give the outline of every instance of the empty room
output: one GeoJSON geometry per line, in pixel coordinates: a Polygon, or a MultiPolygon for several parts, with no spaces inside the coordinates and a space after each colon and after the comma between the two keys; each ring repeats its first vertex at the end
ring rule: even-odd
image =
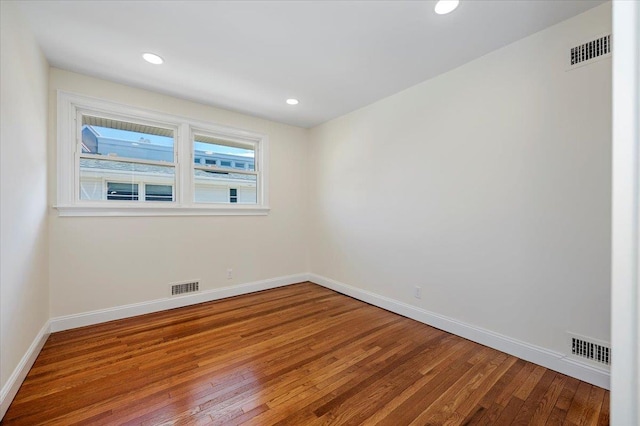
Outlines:
{"type": "Polygon", "coordinates": [[[215,1],[1,0],[0,421],[1,425],[321,425],[596,425],[637,426],[640,422],[638,287],[639,233],[640,2],[633,0],[215,1]]]}

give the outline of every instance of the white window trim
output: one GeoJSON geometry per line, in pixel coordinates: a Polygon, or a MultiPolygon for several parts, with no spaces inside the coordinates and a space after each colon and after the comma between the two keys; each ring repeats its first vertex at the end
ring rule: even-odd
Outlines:
{"type": "Polygon", "coordinates": [[[57,95],[57,202],[54,206],[58,211],[59,216],[197,216],[220,215],[266,215],[270,212],[268,192],[268,159],[269,141],[267,135],[182,117],[129,106],[58,90],[57,95]],[[169,203],[110,201],[88,201],[79,199],[79,157],[78,153],[79,139],[77,120],[80,111],[101,113],[107,115],[158,123],[176,129],[175,140],[175,185],[174,190],[175,202],[169,203]],[[192,135],[194,130],[214,134],[220,138],[250,143],[256,146],[255,160],[257,176],[257,204],[235,204],[195,203],[193,199],[194,183],[193,144],[192,135]]]}

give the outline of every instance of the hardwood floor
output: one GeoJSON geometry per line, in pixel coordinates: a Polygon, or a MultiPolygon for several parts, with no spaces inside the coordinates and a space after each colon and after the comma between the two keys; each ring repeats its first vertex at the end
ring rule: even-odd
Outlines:
{"type": "Polygon", "coordinates": [[[609,421],[609,392],[591,385],[309,283],[304,283],[258,293],[52,334],[46,344],[4,418],[2,425],[128,424],[133,425],[182,424],[313,425],[327,424],[364,425],[606,425],[609,421]]]}

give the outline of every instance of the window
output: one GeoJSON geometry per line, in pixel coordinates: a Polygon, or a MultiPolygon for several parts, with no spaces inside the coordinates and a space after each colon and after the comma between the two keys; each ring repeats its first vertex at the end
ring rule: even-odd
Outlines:
{"type": "Polygon", "coordinates": [[[168,185],[145,184],[145,201],[174,201],[173,196],[173,186],[168,185]]]}
{"type": "Polygon", "coordinates": [[[213,158],[214,164],[203,166],[195,161],[194,168],[194,202],[201,203],[257,204],[258,177],[259,173],[255,169],[255,158],[258,147],[255,142],[238,140],[223,137],[204,131],[194,130],[193,135],[194,159],[203,153],[213,158]],[[254,165],[249,171],[244,168],[245,163],[254,165]],[[238,197],[239,192],[247,194],[247,197],[238,197]],[[242,163],[242,167],[237,166],[242,163]]]}
{"type": "Polygon", "coordinates": [[[125,183],[107,182],[107,191],[106,198],[109,200],[138,200],[138,184],[125,183]]]}
{"type": "Polygon", "coordinates": [[[193,215],[226,214],[264,214],[268,213],[267,176],[268,141],[267,136],[175,116],[148,111],[66,93],[58,92],[58,201],[56,207],[61,215],[193,215]]]}
{"type": "MultiPolygon", "coordinates": [[[[144,201],[156,200],[148,197],[138,197],[138,187],[148,182],[161,183],[171,191],[175,183],[175,154],[174,129],[157,127],[139,122],[118,120],[105,115],[100,116],[79,112],[80,132],[79,175],[79,200],[144,201]],[[105,193],[95,190],[104,186],[103,182],[107,182],[105,193]],[[130,183],[118,183],[113,181],[128,182],[130,183]],[[128,185],[129,189],[125,190],[124,185],[128,185]]],[[[173,202],[172,197],[165,200],[173,202]]]]}

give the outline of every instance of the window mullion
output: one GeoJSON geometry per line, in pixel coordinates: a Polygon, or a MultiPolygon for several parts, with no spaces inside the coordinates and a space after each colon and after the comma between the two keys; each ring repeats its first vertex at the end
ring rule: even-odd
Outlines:
{"type": "Polygon", "coordinates": [[[136,180],[136,182],[138,185],[138,202],[142,202],[146,201],[146,186],[144,181],[140,179],[136,180]]]}
{"type": "Polygon", "coordinates": [[[179,190],[177,193],[177,200],[182,205],[191,205],[193,202],[193,173],[192,144],[191,131],[190,126],[186,123],[181,123],[178,132],[177,150],[178,160],[178,171],[177,175],[179,175],[177,186],[179,190]]]}

